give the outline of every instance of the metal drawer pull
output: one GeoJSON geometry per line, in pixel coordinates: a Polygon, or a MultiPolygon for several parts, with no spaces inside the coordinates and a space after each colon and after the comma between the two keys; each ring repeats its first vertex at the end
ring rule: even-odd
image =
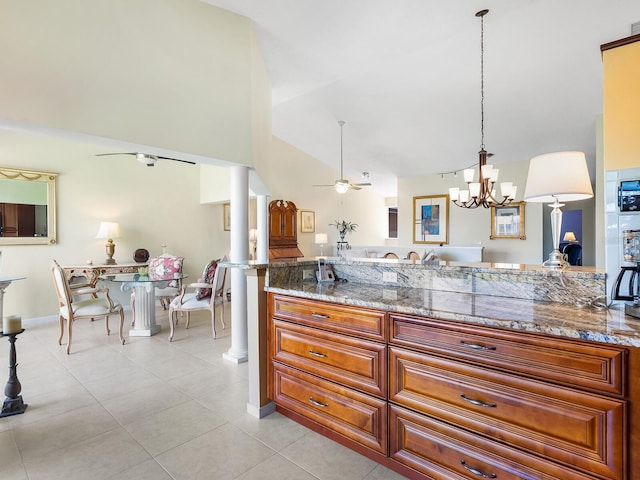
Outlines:
{"type": "Polygon", "coordinates": [[[315,406],[322,407],[324,408],[329,406],[328,405],[328,404],[323,403],[315,400],[310,395],[309,400],[309,402],[315,406]]]}
{"type": "Polygon", "coordinates": [[[466,397],[465,394],[460,395],[462,399],[477,406],[494,408],[498,405],[495,403],[487,403],[479,400],[466,397]]]}
{"type": "Polygon", "coordinates": [[[326,319],[330,319],[331,317],[328,315],[321,314],[319,313],[313,312],[312,311],[311,316],[318,318],[326,319]]]}
{"type": "Polygon", "coordinates": [[[327,358],[328,356],[329,355],[325,354],[313,351],[314,350],[309,350],[308,353],[313,356],[318,357],[327,358]]]}
{"type": "Polygon", "coordinates": [[[485,346],[477,344],[469,343],[466,342],[462,340],[460,342],[461,344],[469,347],[470,348],[477,350],[496,350],[496,347],[492,346],[485,346]]]}
{"type": "Polygon", "coordinates": [[[481,470],[471,467],[467,465],[464,459],[461,462],[462,466],[467,470],[472,473],[483,478],[497,478],[497,474],[488,474],[484,472],[481,470]]]}

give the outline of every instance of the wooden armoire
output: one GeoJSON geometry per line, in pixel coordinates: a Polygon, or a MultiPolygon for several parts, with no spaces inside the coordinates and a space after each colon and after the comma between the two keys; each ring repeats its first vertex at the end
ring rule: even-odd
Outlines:
{"type": "Polygon", "coordinates": [[[298,247],[297,238],[297,208],[293,202],[284,200],[272,200],[269,205],[269,259],[296,258],[304,256],[298,247]]]}

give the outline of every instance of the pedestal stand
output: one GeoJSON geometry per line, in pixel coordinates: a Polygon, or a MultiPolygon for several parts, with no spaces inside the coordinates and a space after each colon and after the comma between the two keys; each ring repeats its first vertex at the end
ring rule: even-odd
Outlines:
{"type": "Polygon", "coordinates": [[[342,253],[346,250],[350,249],[350,246],[348,242],[344,241],[339,241],[341,242],[337,242],[337,248],[338,256],[340,256],[344,254],[342,253]]]}
{"type": "Polygon", "coordinates": [[[17,375],[17,361],[15,345],[18,334],[24,332],[24,328],[20,332],[5,334],[0,332],[1,336],[7,337],[11,345],[10,347],[9,368],[10,374],[4,390],[6,397],[3,404],[0,417],[15,415],[24,413],[28,406],[24,403],[21,395],[19,395],[21,391],[21,385],[17,375]]]}

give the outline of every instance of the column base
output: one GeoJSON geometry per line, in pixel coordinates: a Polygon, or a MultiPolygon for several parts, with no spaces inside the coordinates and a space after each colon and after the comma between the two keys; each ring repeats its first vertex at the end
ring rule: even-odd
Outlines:
{"type": "Polygon", "coordinates": [[[129,331],[129,337],[149,337],[161,331],[161,326],[156,324],[147,329],[140,329],[134,328],[129,331]]]}
{"type": "Polygon", "coordinates": [[[248,353],[238,355],[227,352],[222,354],[223,359],[231,362],[237,364],[244,363],[248,361],[248,353]]]}
{"type": "Polygon", "coordinates": [[[24,403],[21,395],[18,395],[18,397],[12,399],[7,397],[4,402],[1,413],[0,412],[0,417],[15,415],[24,413],[28,406],[28,405],[24,403]]]}
{"type": "Polygon", "coordinates": [[[260,407],[255,406],[247,402],[247,413],[256,418],[260,419],[265,417],[269,415],[274,412],[275,412],[276,408],[276,404],[274,402],[270,402],[265,405],[260,407]]]}

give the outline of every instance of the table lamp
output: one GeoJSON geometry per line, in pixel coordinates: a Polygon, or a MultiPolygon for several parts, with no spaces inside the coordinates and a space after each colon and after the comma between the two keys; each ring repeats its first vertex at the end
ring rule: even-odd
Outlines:
{"type": "Polygon", "coordinates": [[[566,231],[568,232],[565,232],[563,239],[564,242],[577,242],[577,239],[574,232],[570,231],[566,231]]]}
{"type": "Polygon", "coordinates": [[[108,222],[102,221],[100,225],[96,238],[101,239],[108,239],[106,244],[106,248],[107,258],[105,261],[105,265],[113,265],[117,263],[113,258],[115,251],[115,245],[113,242],[113,238],[120,238],[120,234],[119,223],[115,222],[108,222]]]}
{"type": "Polygon", "coordinates": [[[593,197],[593,193],[584,152],[575,151],[566,151],[545,154],[533,157],[530,162],[524,198],[528,202],[552,203],[551,222],[553,249],[548,258],[542,265],[547,268],[564,268],[569,266],[559,248],[562,221],[561,202],[574,201],[587,199],[593,197]]]}
{"type": "Polygon", "coordinates": [[[320,245],[320,256],[323,256],[323,245],[328,243],[328,235],[325,233],[317,233],[315,236],[315,243],[320,245]]]}

